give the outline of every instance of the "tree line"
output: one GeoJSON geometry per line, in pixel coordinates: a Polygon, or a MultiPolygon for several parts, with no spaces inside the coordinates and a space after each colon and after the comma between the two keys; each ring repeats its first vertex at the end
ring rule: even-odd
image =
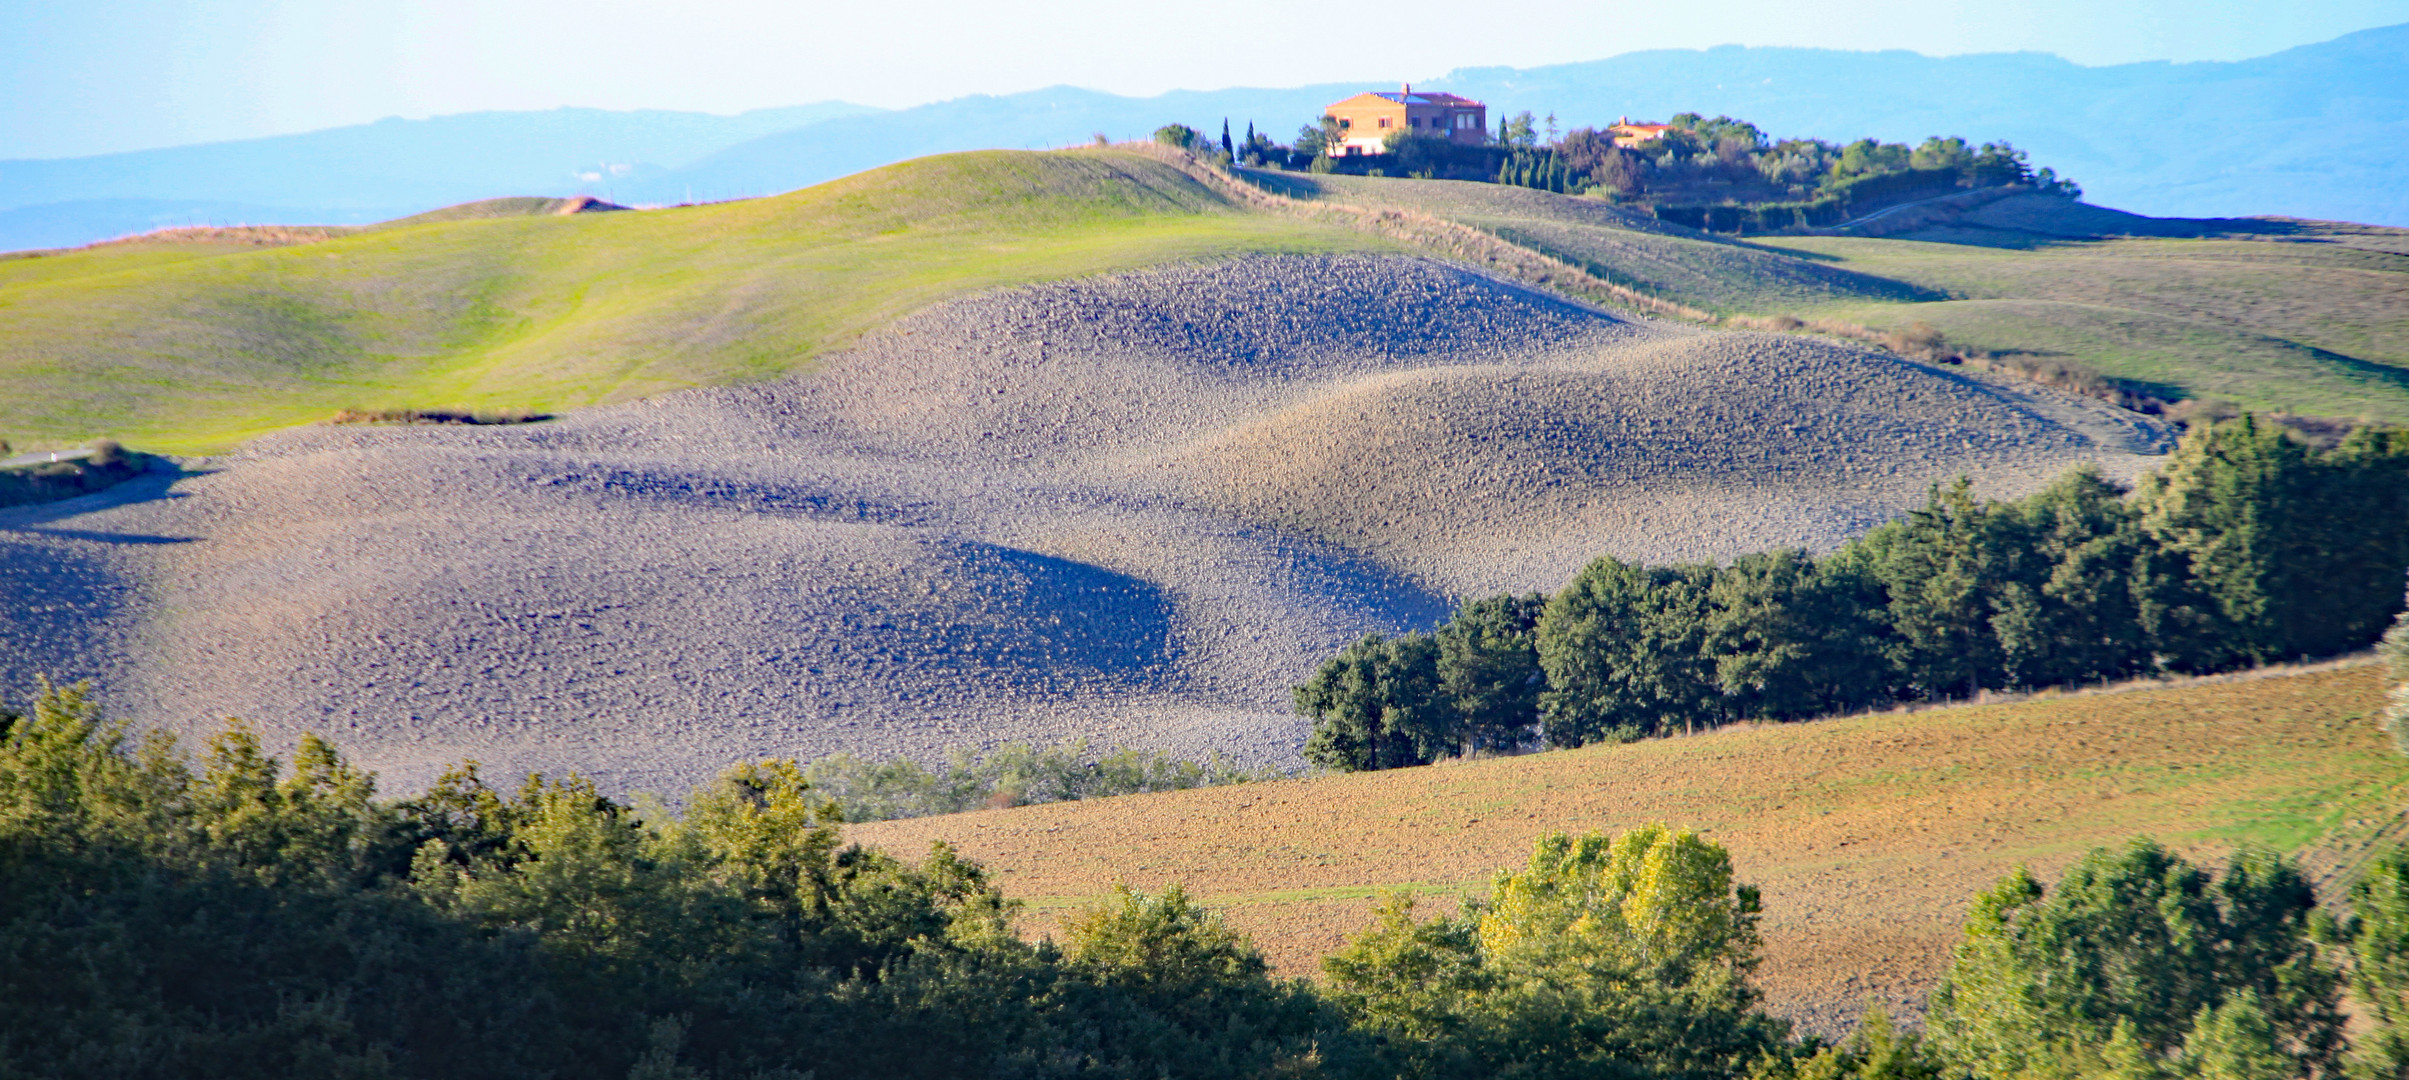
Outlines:
{"type": "Polygon", "coordinates": [[[2070,198],[2081,197],[2080,187],[2047,167],[2034,168],[2027,153],[2006,142],[1971,143],[1959,136],[1933,136],[1914,146],[1869,138],[1843,143],[1813,138],[1776,138],[1746,120],[1687,112],[1675,115],[1662,135],[1637,145],[1619,146],[1613,129],[1582,126],[1560,133],[1555,115],[1540,120],[1527,111],[1501,118],[1479,146],[1410,127],[1384,134],[1384,154],[1338,157],[1345,135],[1332,116],[1301,128],[1287,145],[1248,126],[1244,140],[1233,142],[1226,132],[1218,145],[1177,124],[1164,128],[1156,138],[1221,154],[1226,161],[1257,168],[1486,181],[1576,195],[1585,194],[1650,203],[1665,220],[1712,231],[1765,230],[1829,225],[1879,205],[1940,191],[2019,185],[2070,198]]]}
{"type": "Polygon", "coordinates": [[[1409,894],[1384,897],[1371,924],[1323,961],[1321,983],[1274,978],[1254,945],[1175,886],[1153,896],[1124,890],[1066,920],[1060,941],[1022,939],[1015,910],[977,865],[940,844],[917,863],[841,842],[837,814],[790,761],[742,764],[696,792],[683,813],[616,802],[572,775],[497,790],[465,764],[413,799],[387,800],[326,741],[304,737],[288,769],[238,725],[211,740],[196,764],[163,735],[138,739],[102,719],[84,688],[48,689],[0,727],[0,1075],[32,1077],[548,1077],[653,1080],[946,1077],[1754,1080],[2021,1080],[2029,1077],[2288,1080],[2409,1075],[2409,853],[2382,856],[2350,890],[2348,917],[2328,920],[2296,865],[2261,851],[2203,868],[2146,841],[2089,854],[2052,887],[2019,870],[1976,899],[1923,1034],[1902,1032],[1877,1013],[1839,1045],[1801,1037],[1761,1007],[1761,896],[1736,880],[1727,851],[1691,832],[1650,824],[1620,835],[1541,836],[1530,859],[1445,916],[1420,918],[1409,894]],[[2356,1043],[2340,1002],[2347,986],[2359,1007],[2356,1043]]]}
{"type": "Polygon", "coordinates": [[[2358,428],[2330,450],[2316,450],[2249,416],[2189,430],[2167,462],[2129,491],[2086,466],[2022,500],[1979,500],[1966,480],[1934,490],[1927,505],[1819,558],[1799,549],[1748,554],[1728,564],[1648,566],[1602,556],[1554,595],[1495,596],[1466,603],[1436,631],[1363,637],[1324,663],[1293,694],[1295,710],[1313,721],[1307,760],[1344,771],[1406,767],[1478,751],[1622,741],[1746,720],[1795,720],[1920,700],[2175,673],[2208,673],[2367,648],[2401,605],[2400,583],[2409,568],[2409,429],[2358,428]]]}

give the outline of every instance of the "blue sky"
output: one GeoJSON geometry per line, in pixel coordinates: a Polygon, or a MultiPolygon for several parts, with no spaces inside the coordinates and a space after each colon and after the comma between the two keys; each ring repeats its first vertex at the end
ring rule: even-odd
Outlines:
{"type": "Polygon", "coordinates": [[[1318,4],[1248,0],[1187,4],[1076,0],[1053,3],[778,0],[383,0],[0,0],[0,158],[68,156],[309,130],[382,118],[573,105],[725,112],[838,98],[888,107],[1066,83],[1139,96],[1167,90],[1428,78],[1458,67],[1578,62],[1641,49],[1743,44],[1915,50],[1933,55],[2034,49],[2088,64],[2237,59],[2409,20],[2409,0],[2032,0],[1953,0],[1596,2],[1416,0],[1318,4]]]}

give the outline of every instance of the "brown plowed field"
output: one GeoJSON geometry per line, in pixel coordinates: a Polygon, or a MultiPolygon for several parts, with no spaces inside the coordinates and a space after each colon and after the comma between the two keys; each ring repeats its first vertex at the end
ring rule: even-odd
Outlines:
{"type": "Polygon", "coordinates": [[[1915,712],[1892,713],[1374,774],[1347,775],[849,826],[850,839],[907,853],[943,838],[990,868],[1008,894],[1028,900],[1033,931],[1122,881],[1149,891],[1180,881],[1255,937],[1283,973],[1303,974],[1365,921],[1369,897],[1381,887],[1412,887],[1443,907],[1497,869],[1521,862],[1538,834],[1562,830],[1619,830],[1654,819],[1699,829],[1730,848],[1741,878],[1764,888],[1768,955],[1762,975],[1775,1009],[1828,1032],[1854,1021],[1870,995],[1912,1013],[1945,964],[1966,900],[2020,862],[2048,878],[2089,848],[2144,833],[2203,857],[2249,842],[2297,851],[2330,892],[2374,842],[2396,837],[2409,766],[2376,727],[2379,669],[2353,664],[1915,712]]]}

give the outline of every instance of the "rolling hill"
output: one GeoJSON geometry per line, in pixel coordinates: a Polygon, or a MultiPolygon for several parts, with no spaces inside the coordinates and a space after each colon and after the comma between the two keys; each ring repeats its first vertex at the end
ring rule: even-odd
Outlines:
{"type": "Polygon", "coordinates": [[[1548,831],[1621,830],[1652,821],[1697,828],[1732,852],[1738,879],[1763,887],[1768,961],[1760,973],[1773,1009],[1830,1036],[1846,1032],[1870,999],[1912,1016],[1946,963],[1968,899],[2019,864],[2048,879],[2088,849],[2147,834],[2196,856],[2217,857],[2244,843],[2297,852],[2327,895],[2374,846],[2402,839],[2409,767],[2375,723],[2383,695],[2377,667],[2363,663],[1907,713],[1887,713],[1454,764],[847,826],[847,839],[909,854],[940,838],[985,865],[1007,892],[1030,903],[1034,932],[1122,883],[1152,891],[1177,881],[1254,937],[1283,972],[1301,975],[1367,921],[1372,896],[1405,888],[1439,911],[1527,857],[1534,838],[1548,831]]]}
{"type": "MultiPolygon", "coordinates": [[[[792,372],[906,311],[981,288],[1247,252],[1421,249],[1463,257],[1430,239],[1384,233],[1378,220],[1271,209],[1142,154],[1087,150],[1038,154],[993,152],[925,159],[770,199],[614,215],[550,216],[546,200],[489,201],[358,230],[171,233],[87,249],[0,257],[0,377],[21,392],[0,403],[0,437],[39,446],[106,434],[159,450],[202,451],[341,409],[492,409],[538,413],[792,372]]],[[[2111,215],[2030,195],[1896,236],[1734,239],[1697,233],[1600,201],[1484,184],[1254,173],[1255,182],[1312,206],[1344,206],[1457,223],[1517,249],[1561,260],[1608,282],[1716,315],[1795,315],[1893,329],[1922,320],[1977,350],[2070,362],[2174,398],[2210,396],[2255,409],[2392,421],[2409,419],[2409,233],[2375,228],[2184,222],[2111,215]],[[2179,231],[2197,234],[2098,239],[2084,229],[2179,231]]]]}
{"type": "Polygon", "coordinates": [[[1572,263],[1608,281],[1717,314],[1825,318],[1891,331],[1925,321],[1960,345],[2017,358],[2064,361],[2172,398],[2217,398],[2254,410],[2409,423],[2409,230],[2303,222],[2142,218],[2037,195],[2015,196],[1964,212],[1939,215],[1891,235],[1739,238],[1703,235],[1598,201],[1478,183],[1281,175],[1265,182],[1307,200],[1410,210],[1454,220],[1572,263]]]}
{"type": "Polygon", "coordinates": [[[105,431],[142,446],[175,451],[222,449],[235,440],[349,408],[518,408],[541,412],[792,371],[871,328],[945,296],[1002,285],[1240,252],[1350,250],[1387,246],[1356,232],[1247,215],[1179,171],[1134,155],[1083,152],[1045,155],[987,153],[928,159],[772,199],[629,214],[539,215],[444,221],[360,233],[306,246],[193,243],[178,238],[0,260],[0,376],[13,390],[0,409],[0,434],[22,442],[105,431]]]}
{"type": "Polygon", "coordinates": [[[239,449],[91,497],[0,514],[0,680],[96,676],[122,715],[190,732],[242,715],[281,741],[321,727],[406,784],[470,755],[498,769],[589,769],[617,787],[675,791],[737,756],[940,752],[952,745],[1078,737],[1266,763],[1294,762],[1300,734],[1284,690],[1344,640],[1433,623],[1456,596],[1553,587],[1601,551],[1649,559],[1720,558],[1771,546],[1827,547],[1920,503],[1931,483],[1969,472],[1997,495],[2018,494],[2083,461],[2131,476],[2168,445],[2163,425],[2092,401],[1805,336],[1722,331],[1619,314],[1508,280],[1471,255],[1434,260],[1389,218],[1263,204],[1239,186],[1140,153],[1084,150],[932,158],[771,200],[660,211],[558,215],[547,202],[489,203],[373,231],[205,231],[0,263],[0,367],[39,393],[10,401],[12,432],[106,425],[137,446],[239,449]],[[560,418],[506,426],[309,425],[337,409],[524,409],[560,418]]]}

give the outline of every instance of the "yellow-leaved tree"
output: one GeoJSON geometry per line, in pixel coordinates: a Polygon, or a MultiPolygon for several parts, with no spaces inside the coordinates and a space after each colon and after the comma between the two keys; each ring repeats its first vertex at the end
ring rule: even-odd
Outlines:
{"type": "Polygon", "coordinates": [[[1469,902],[1457,917],[1417,922],[1405,897],[1385,901],[1376,924],[1325,963],[1332,996],[1357,1022],[1386,1036],[1399,1067],[1421,1076],[1488,1075],[1508,1065],[1515,1076],[1594,1075],[1603,1070],[1658,1077],[1733,1076],[1785,1038],[1786,1025],[1757,1011],[1759,993],[1749,980],[1760,959],[1759,898],[1753,887],[1735,885],[1727,851],[1690,831],[1649,824],[1613,838],[1601,833],[1542,836],[1526,868],[1497,875],[1487,899],[1469,902]]]}

